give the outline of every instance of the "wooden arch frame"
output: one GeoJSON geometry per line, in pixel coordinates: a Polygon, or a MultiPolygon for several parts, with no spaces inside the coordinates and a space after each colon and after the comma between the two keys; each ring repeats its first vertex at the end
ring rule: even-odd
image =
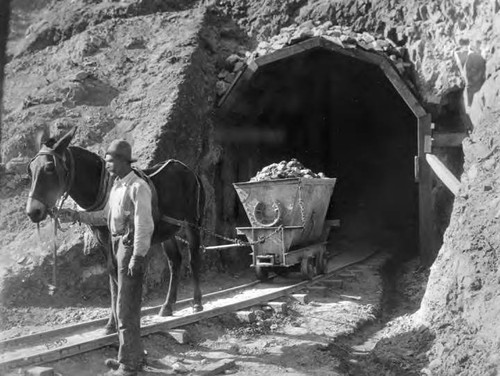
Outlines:
{"type": "Polygon", "coordinates": [[[417,119],[418,135],[417,146],[419,155],[415,157],[415,177],[419,184],[419,249],[422,263],[427,265],[432,262],[433,243],[432,228],[432,171],[426,160],[425,154],[431,152],[431,116],[424,109],[397,70],[387,57],[381,54],[357,48],[345,48],[323,37],[314,37],[293,45],[289,46],[247,62],[246,66],[240,71],[235,79],[218,103],[218,107],[222,110],[231,108],[240,98],[240,94],[258,70],[269,64],[317,49],[323,49],[350,57],[379,67],[417,119]]]}

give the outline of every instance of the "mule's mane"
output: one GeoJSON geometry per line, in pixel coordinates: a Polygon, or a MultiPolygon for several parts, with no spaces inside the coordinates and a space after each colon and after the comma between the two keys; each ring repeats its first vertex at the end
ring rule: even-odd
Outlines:
{"type": "Polygon", "coordinates": [[[85,157],[89,157],[93,159],[95,163],[99,164],[104,163],[104,162],[103,158],[99,156],[99,155],[84,148],[79,146],[69,146],[70,150],[75,153],[75,156],[85,157]]]}
{"type": "Polygon", "coordinates": [[[70,196],[85,210],[89,211],[100,210],[105,206],[110,186],[110,176],[105,167],[105,162],[99,155],[79,146],[70,146],[69,148],[74,157],[74,166],[72,166],[75,172],[75,179],[79,180],[81,184],[75,184],[70,192],[70,196]],[[87,193],[82,192],[82,186],[86,186],[87,193]],[[92,191],[90,196],[88,190],[92,191]]]}

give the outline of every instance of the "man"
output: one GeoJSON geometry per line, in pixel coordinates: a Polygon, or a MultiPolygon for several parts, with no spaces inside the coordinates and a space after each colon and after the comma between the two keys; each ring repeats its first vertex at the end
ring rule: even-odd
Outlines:
{"type": "Polygon", "coordinates": [[[144,362],[144,351],[142,345],[140,333],[140,317],[143,279],[145,268],[145,257],[150,247],[154,226],[154,222],[152,214],[152,193],[147,183],[134,172],[130,164],[135,161],[131,156],[132,152],[130,144],[123,140],[114,140],[107,150],[105,159],[107,170],[116,177],[111,190],[107,207],[102,212],[80,212],[67,209],[61,210],[60,217],[64,220],[72,220],[94,225],[102,224],[102,218],[106,215],[112,239],[113,278],[112,295],[115,299],[112,303],[112,308],[118,327],[120,345],[117,359],[107,359],[105,364],[114,369],[109,375],[130,376],[137,375],[144,362]]]}

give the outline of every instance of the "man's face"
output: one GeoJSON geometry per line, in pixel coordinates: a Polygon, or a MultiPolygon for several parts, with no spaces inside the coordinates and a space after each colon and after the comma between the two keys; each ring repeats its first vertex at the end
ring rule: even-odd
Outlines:
{"type": "Polygon", "coordinates": [[[123,170],[126,163],[123,159],[118,157],[114,157],[110,154],[106,154],[105,159],[106,164],[106,168],[110,174],[114,176],[116,175],[120,176],[123,170]]]}

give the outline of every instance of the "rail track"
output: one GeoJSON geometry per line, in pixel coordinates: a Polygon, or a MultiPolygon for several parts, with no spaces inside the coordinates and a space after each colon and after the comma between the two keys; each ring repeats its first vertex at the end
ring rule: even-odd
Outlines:
{"type": "MultiPolygon", "coordinates": [[[[346,267],[359,263],[371,256],[376,252],[361,252],[338,255],[329,260],[327,272],[310,280],[266,283],[257,281],[225,290],[204,295],[204,301],[205,311],[192,313],[191,306],[192,299],[188,299],[178,302],[174,316],[166,317],[160,317],[156,315],[160,307],[151,307],[142,309],[141,332],[143,336],[159,332],[166,332],[170,330],[229,312],[233,312],[259,304],[271,301],[303,289],[310,285],[329,278],[336,272],[346,267]]],[[[0,372],[5,372],[17,368],[54,361],[118,343],[117,334],[105,335],[103,329],[107,319],[99,319],[71,325],[52,330],[6,340],[0,342],[0,372]]]]}

